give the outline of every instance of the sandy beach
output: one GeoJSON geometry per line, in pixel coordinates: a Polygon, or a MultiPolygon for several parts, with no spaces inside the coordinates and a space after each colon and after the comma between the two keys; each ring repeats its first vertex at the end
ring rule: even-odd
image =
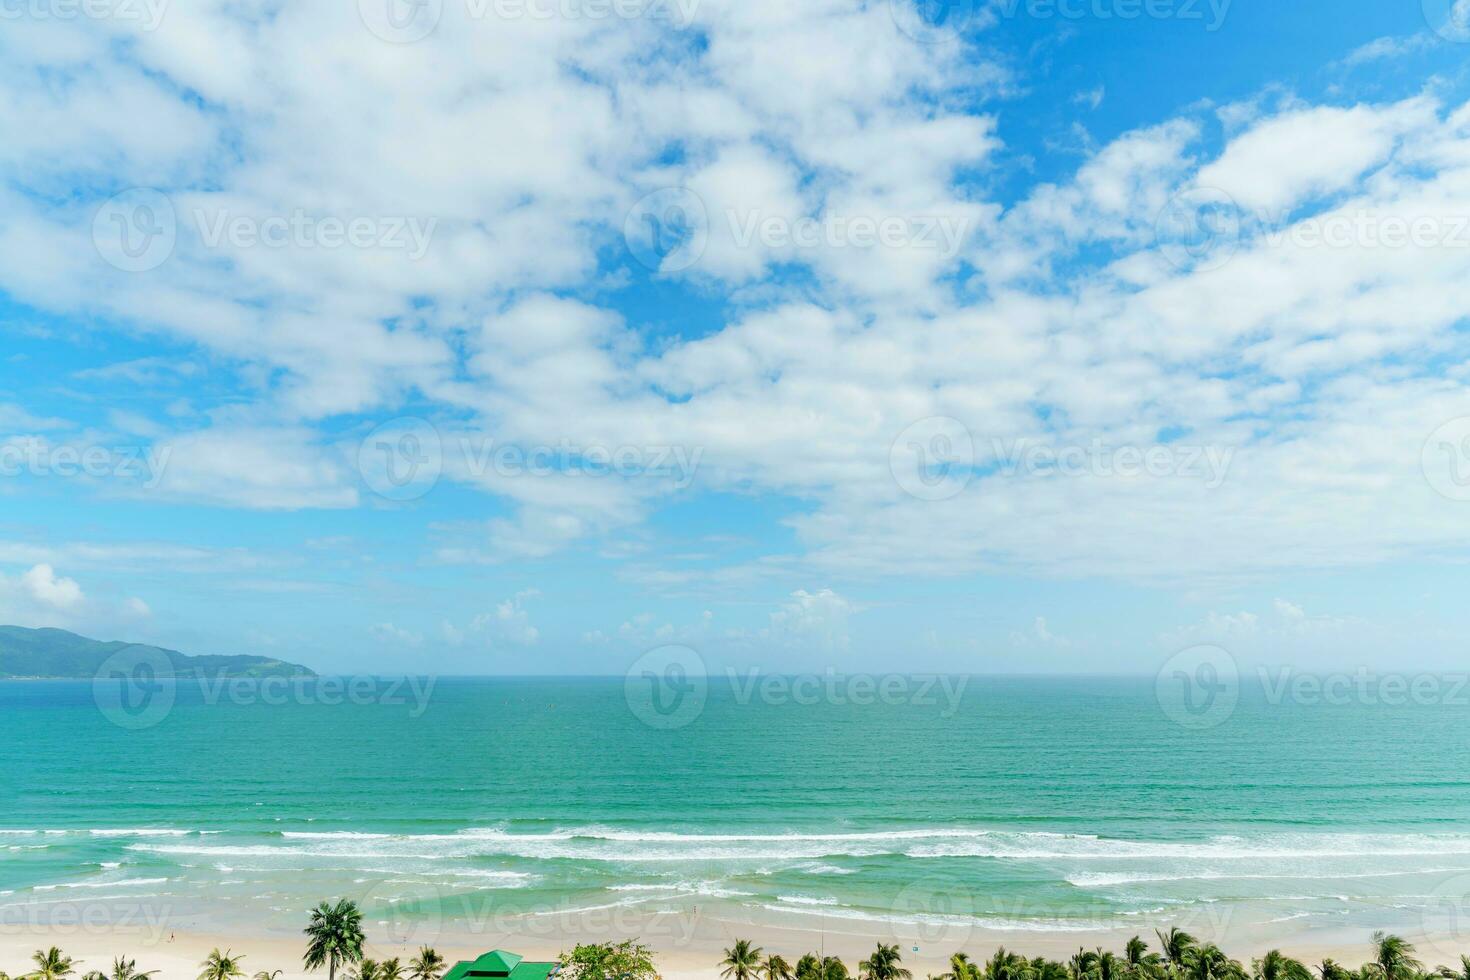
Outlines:
{"type": "MultiPolygon", "coordinates": [[[[820,916],[755,919],[701,912],[673,916],[654,915],[611,923],[498,922],[484,926],[427,927],[384,939],[381,923],[366,922],[368,957],[376,959],[395,957],[406,963],[424,943],[433,946],[451,963],[502,947],[534,959],[550,959],[576,943],[637,937],[653,948],[662,975],[669,980],[717,980],[723,951],[736,938],[745,938],[794,962],[803,952],[814,951],[843,958],[854,971],[876,942],[899,943],[905,965],[917,979],[946,972],[950,953],[964,949],[974,960],[983,960],[998,947],[1064,960],[1081,948],[1120,949],[1129,936],[1140,933],[1156,949],[1153,925],[1141,923],[1139,929],[1065,933],[890,925],[881,927],[820,916]]],[[[225,932],[191,928],[182,920],[109,929],[74,922],[66,925],[0,925],[0,972],[21,977],[29,968],[32,951],[55,945],[78,961],[78,974],[95,969],[108,971],[114,956],[125,955],[164,980],[193,980],[204,957],[215,947],[245,954],[246,975],[279,970],[285,980],[325,975],[323,970],[309,975],[300,964],[304,944],[299,935],[280,931],[242,929],[225,932]]],[[[1216,932],[1203,920],[1186,925],[1200,940],[1217,942],[1229,955],[1246,963],[1273,947],[1313,965],[1327,956],[1352,967],[1370,958],[1370,935],[1317,929],[1297,931],[1216,923],[1216,932]]],[[[1455,963],[1470,943],[1449,934],[1406,934],[1428,967],[1455,963]]]]}

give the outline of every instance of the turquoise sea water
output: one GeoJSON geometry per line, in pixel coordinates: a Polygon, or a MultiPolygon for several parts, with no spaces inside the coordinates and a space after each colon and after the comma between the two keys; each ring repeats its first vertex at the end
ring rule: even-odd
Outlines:
{"type": "Polygon", "coordinates": [[[956,704],[794,702],[745,699],[725,681],[713,681],[702,713],[682,729],[657,730],[630,709],[622,679],[439,679],[421,706],[407,689],[336,705],[308,695],[269,705],[179,687],[173,707],[153,725],[131,731],[114,724],[87,682],[0,683],[0,920],[75,901],[165,900],[206,922],[299,922],[302,909],[324,897],[355,896],[371,908],[453,918],[464,896],[480,896],[508,915],[616,907],[662,912],[712,904],[797,925],[812,915],[875,922],[932,917],[1048,933],[1134,922],[1142,932],[1205,907],[1248,906],[1260,920],[1306,928],[1419,928],[1470,866],[1470,709],[1459,703],[1271,703],[1249,684],[1229,720],[1203,731],[1179,726],[1157,704],[1153,680],[975,678],[956,704]]]}

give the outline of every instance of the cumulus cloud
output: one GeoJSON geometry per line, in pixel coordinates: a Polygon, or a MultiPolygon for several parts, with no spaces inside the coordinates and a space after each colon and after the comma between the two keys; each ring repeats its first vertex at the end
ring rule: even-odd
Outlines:
{"type": "Polygon", "coordinates": [[[525,647],[537,644],[540,638],[540,630],[532,624],[527,602],[540,596],[540,591],[527,588],[496,604],[492,611],[478,615],[471,621],[470,629],[473,633],[482,635],[487,643],[494,647],[508,645],[525,647]]]}
{"type": "Polygon", "coordinates": [[[783,647],[827,653],[845,652],[850,643],[848,620],[858,609],[849,601],[828,587],[814,592],[799,590],[793,592],[786,603],[770,614],[768,629],[763,636],[783,647]]]}
{"type": "Polygon", "coordinates": [[[19,584],[22,590],[29,594],[31,598],[44,605],[64,610],[77,606],[83,599],[82,591],[76,580],[58,576],[50,565],[40,564],[33,567],[21,575],[19,584]]]}
{"type": "Polygon", "coordinates": [[[399,627],[392,623],[373,624],[369,629],[371,636],[380,643],[394,647],[419,648],[423,643],[423,636],[410,630],[399,627]]]}
{"type": "MultiPolygon", "coordinates": [[[[59,627],[87,633],[113,635],[118,632],[133,635],[140,628],[146,629],[153,612],[144,600],[135,596],[117,598],[110,596],[89,594],[76,579],[60,572],[48,562],[39,562],[13,575],[0,572],[0,623],[34,627],[59,627]]],[[[0,546],[0,563],[16,555],[6,555],[7,549],[0,546]]]]}
{"type": "MultiPolygon", "coordinates": [[[[199,417],[185,406],[156,444],[172,453],[157,498],[263,510],[362,506],[359,479],[332,432],[340,419],[420,411],[502,444],[698,449],[697,490],[781,500],[782,554],[638,572],[646,585],[925,575],[998,571],[1176,580],[1435,555],[1470,542],[1470,511],[1433,490],[1419,450],[1438,425],[1463,414],[1470,250],[1441,237],[1392,247],[1362,231],[1360,222],[1470,214],[1470,110],[1431,93],[1393,102],[1287,98],[1219,119],[1200,110],[1154,121],[1095,148],[1074,172],[999,202],[972,175],[994,164],[1008,133],[995,105],[1007,72],[965,45],[922,45],[896,28],[886,3],[708,0],[689,31],[653,20],[476,22],[454,3],[430,40],[387,45],[364,28],[352,6],[204,1],[173,7],[157,32],[115,23],[15,21],[0,38],[0,128],[12,136],[0,150],[0,288],[38,310],[136,329],[231,368],[243,405],[199,417]],[[711,221],[705,252],[687,269],[643,268],[621,239],[630,208],[659,188],[692,189],[711,221]],[[172,252],[143,273],[110,266],[92,240],[99,205],[132,185],[158,187],[177,226],[172,252]],[[1207,186],[1222,189],[1252,218],[1206,255],[1161,239],[1159,218],[1171,201],[1207,186]],[[304,227],[366,218],[367,245],[336,248],[289,236],[279,247],[208,235],[220,219],[250,227],[299,213],[304,227]],[[914,423],[939,416],[959,424],[931,449],[956,491],[934,500],[919,474],[896,472],[893,445],[914,423]],[[613,294],[636,273],[682,296],[711,297],[709,321],[674,328],[613,294]],[[815,243],[733,238],[730,215],[818,228],[815,243]],[[1007,471],[1001,456],[1020,439],[1084,462],[1007,471]],[[900,218],[893,242],[855,244],[852,219],[900,218]],[[1345,243],[1314,246],[1291,233],[1310,221],[1352,228],[1345,243]],[[433,230],[421,255],[390,241],[412,219],[433,230]],[[1198,476],[1209,451],[1230,462],[1218,482],[1198,476]],[[1159,451],[1158,471],[1125,460],[1159,451]]],[[[667,480],[512,476],[445,458],[445,477],[507,504],[435,551],[443,562],[535,560],[642,524],[672,497],[667,480]]],[[[848,603],[829,590],[795,593],[770,622],[770,634],[835,650],[845,644],[848,603]]],[[[112,381],[177,376],[183,357],[103,367],[112,381]]],[[[486,617],[507,642],[535,642],[523,601],[486,617]]]]}

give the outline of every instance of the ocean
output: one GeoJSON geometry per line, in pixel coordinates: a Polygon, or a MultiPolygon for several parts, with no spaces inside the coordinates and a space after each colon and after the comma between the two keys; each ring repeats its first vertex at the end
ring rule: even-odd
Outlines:
{"type": "Polygon", "coordinates": [[[968,677],[956,692],[886,697],[838,686],[813,698],[712,680],[697,713],[670,728],[629,697],[623,679],[437,679],[430,690],[382,680],[343,696],[300,687],[289,694],[179,686],[165,712],[130,720],[85,682],[0,682],[0,925],[84,903],[161,903],[200,927],[299,930],[306,908],[325,898],[356,898],[374,921],[411,933],[420,917],[444,928],[472,908],[512,917],[623,909],[669,914],[715,910],[801,928],[804,922],[969,922],[983,928],[1063,934],[1107,927],[1145,932],[1232,910],[1281,931],[1450,928],[1470,886],[1470,713],[1458,699],[1281,700],[1248,683],[1228,717],[1194,728],[1160,706],[1153,679],[968,677]]]}

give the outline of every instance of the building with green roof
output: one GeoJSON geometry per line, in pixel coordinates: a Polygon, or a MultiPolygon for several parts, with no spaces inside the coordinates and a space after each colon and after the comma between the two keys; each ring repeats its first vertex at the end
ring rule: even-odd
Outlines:
{"type": "Polygon", "coordinates": [[[457,962],[445,975],[442,980],[478,980],[483,977],[495,980],[546,980],[558,969],[555,962],[528,962],[517,954],[497,949],[486,953],[474,960],[457,962]]]}

